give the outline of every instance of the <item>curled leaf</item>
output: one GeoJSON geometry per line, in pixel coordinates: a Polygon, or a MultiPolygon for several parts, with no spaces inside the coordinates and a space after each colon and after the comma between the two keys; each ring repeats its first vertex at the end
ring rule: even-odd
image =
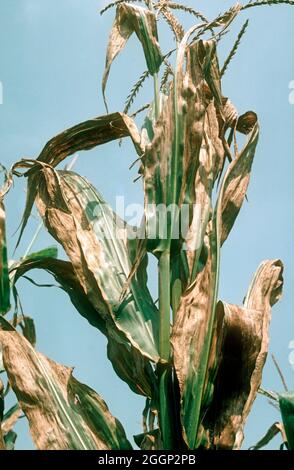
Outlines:
{"type": "Polygon", "coordinates": [[[269,337],[269,327],[271,316],[271,306],[275,304],[280,297],[282,286],[282,275],[283,267],[279,260],[263,262],[256,272],[245,300],[243,307],[223,303],[219,304],[219,310],[223,309],[221,335],[218,339],[220,343],[218,350],[219,369],[215,381],[215,388],[213,394],[213,400],[205,417],[205,422],[213,438],[213,445],[217,449],[240,449],[244,436],[243,429],[261,383],[263,369],[267,356],[269,337]]]}
{"type": "Polygon", "coordinates": [[[231,163],[227,171],[224,185],[221,212],[222,210],[222,219],[221,244],[223,244],[227,238],[232,228],[240,210],[243,202],[245,198],[250,178],[250,174],[259,134],[259,128],[257,123],[253,129],[248,141],[238,156],[231,163]]]}
{"type": "Polygon", "coordinates": [[[276,422],[272,424],[265,434],[254,446],[250,447],[250,450],[258,450],[264,447],[269,444],[269,443],[277,434],[281,433],[283,440],[283,442],[286,442],[285,437],[285,432],[282,423],[276,422]]]}
{"type": "Polygon", "coordinates": [[[152,75],[158,71],[163,59],[159,46],[158,41],[156,19],[155,14],[151,11],[145,8],[131,5],[126,3],[123,3],[117,6],[116,14],[116,18],[111,30],[108,44],[105,68],[102,83],[102,89],[104,97],[106,85],[110,69],[113,61],[122,50],[134,31],[142,45],[149,73],[152,75]]]}
{"type": "MultiPolygon", "coordinates": [[[[125,137],[130,136],[139,155],[141,155],[143,151],[140,144],[140,136],[133,120],[125,114],[117,112],[92,119],[81,123],[66,130],[49,140],[41,152],[37,159],[40,164],[45,163],[55,167],[67,157],[79,151],[88,150],[111,141],[125,137]]],[[[37,182],[35,178],[35,172],[39,170],[35,160],[30,160],[26,159],[15,163],[12,168],[10,175],[14,174],[18,176],[22,175],[19,170],[25,170],[25,174],[28,178],[28,186],[26,204],[22,220],[21,228],[17,243],[18,246],[32,209],[36,195],[36,188],[37,182]]],[[[11,186],[12,180],[11,175],[9,186],[11,186]]]]}

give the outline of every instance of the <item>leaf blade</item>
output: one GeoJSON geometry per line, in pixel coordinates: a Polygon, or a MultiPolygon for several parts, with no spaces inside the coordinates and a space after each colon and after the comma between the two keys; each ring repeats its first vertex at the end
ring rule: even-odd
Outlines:
{"type": "Polygon", "coordinates": [[[0,199],[0,315],[6,314],[10,307],[10,285],[8,267],[8,261],[6,239],[5,214],[5,210],[4,205],[2,199],[0,199]]]}
{"type": "Polygon", "coordinates": [[[105,91],[109,73],[113,61],[122,50],[134,31],[142,45],[149,73],[152,75],[158,71],[163,59],[158,42],[156,19],[154,13],[144,8],[123,3],[125,4],[118,5],[116,12],[116,18],[111,30],[108,43],[106,58],[105,68],[102,81],[102,90],[106,105],[105,95],[105,91]]]}
{"type": "Polygon", "coordinates": [[[0,323],[0,340],[3,346],[5,367],[12,387],[18,399],[22,409],[28,418],[33,439],[39,449],[78,449],[82,450],[107,449],[129,449],[130,445],[120,424],[110,413],[104,401],[95,392],[72,377],[72,370],[50,360],[41,354],[36,352],[27,340],[16,332],[2,317],[0,323]],[[93,413],[94,409],[96,413],[96,422],[93,421],[93,413]],[[80,406],[79,401],[83,403],[83,411],[80,406]]]}

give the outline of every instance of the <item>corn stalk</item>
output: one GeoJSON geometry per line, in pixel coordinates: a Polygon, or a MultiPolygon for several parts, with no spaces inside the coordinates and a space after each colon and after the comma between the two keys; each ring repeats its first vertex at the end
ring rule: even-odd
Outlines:
{"type": "MultiPolygon", "coordinates": [[[[242,305],[233,305],[218,298],[222,246],[227,240],[246,197],[259,134],[258,116],[251,110],[241,115],[222,91],[222,78],[238,48],[248,23],[244,24],[223,67],[219,66],[217,46],[229,26],[243,10],[258,5],[290,2],[255,2],[243,6],[239,3],[210,22],[201,12],[170,1],[147,2],[145,7],[119,0],[110,5],[117,8],[109,39],[102,88],[107,114],[84,122],[62,132],[47,143],[36,160],[25,159],[14,163],[0,194],[0,314],[1,362],[18,401],[17,406],[1,417],[0,446],[8,448],[13,436],[9,435],[21,409],[28,419],[35,444],[40,449],[130,449],[131,445],[120,423],[111,414],[102,398],[95,391],[73,378],[71,370],[50,360],[35,350],[35,331],[33,321],[19,312],[18,280],[34,269],[45,270],[53,276],[79,313],[108,339],[107,354],[117,375],[136,393],[146,397],[143,432],[134,438],[140,449],[241,449],[244,426],[260,385],[268,348],[271,308],[281,296],[283,266],[280,260],[266,260],[258,267],[242,305]],[[56,169],[58,165],[74,153],[130,136],[140,162],[139,173],[143,180],[144,216],[139,235],[131,237],[135,230],[117,216],[98,191],[84,178],[72,171],[56,169]],[[132,34],[136,35],[145,56],[147,69],[132,89],[126,107],[128,111],[145,79],[152,75],[154,95],[140,131],[131,116],[119,112],[107,113],[106,86],[112,63],[124,47],[132,34]],[[33,205],[37,206],[45,227],[67,254],[67,261],[58,259],[56,249],[48,248],[8,264],[6,245],[4,197],[11,187],[13,178],[21,176],[27,178],[27,197],[19,240],[29,220],[33,205]],[[165,54],[161,52],[156,22],[160,17],[168,22],[176,38],[176,49],[165,54]],[[159,307],[154,302],[148,288],[147,265],[149,256],[155,256],[158,262],[159,307]],[[186,32],[173,14],[182,9],[199,21],[186,32]],[[15,301],[15,313],[10,321],[3,317],[9,313],[11,293],[15,301]],[[243,148],[238,148],[239,133],[247,136],[243,148]],[[159,87],[159,75],[164,66],[164,86],[159,87]],[[174,67],[167,60],[174,51],[174,67]]],[[[293,396],[280,399],[282,412],[286,417],[285,429],[291,447],[293,431],[289,411],[293,396]]]]}

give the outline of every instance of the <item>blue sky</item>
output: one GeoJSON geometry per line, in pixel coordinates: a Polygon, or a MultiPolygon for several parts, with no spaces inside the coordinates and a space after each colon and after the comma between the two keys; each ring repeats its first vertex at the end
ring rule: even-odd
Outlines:
{"type": "MultiPolygon", "coordinates": [[[[294,7],[280,5],[249,10],[241,14],[223,41],[219,54],[222,63],[230,47],[230,39],[235,37],[246,18],[250,19],[248,31],[223,82],[223,93],[230,97],[241,113],[251,109],[257,112],[261,127],[261,134],[254,165],[248,197],[233,231],[222,252],[220,298],[232,303],[241,303],[253,273],[263,259],[280,258],[285,262],[285,284],[283,300],[273,309],[270,351],[276,355],[290,388],[294,388],[293,372],[289,362],[289,342],[294,339],[293,314],[294,297],[293,202],[294,190],[293,181],[294,167],[293,144],[294,105],[289,103],[289,84],[294,78],[294,7]]],[[[95,0],[2,0],[0,4],[0,79],[3,89],[3,102],[0,106],[0,161],[8,167],[16,160],[23,157],[36,158],[45,143],[55,134],[77,123],[105,113],[100,86],[103,71],[108,34],[114,15],[113,9],[100,18],[99,9],[106,3],[95,0]]],[[[65,294],[57,289],[38,289],[21,280],[20,291],[25,313],[35,319],[38,337],[38,349],[60,363],[75,367],[75,374],[78,379],[87,383],[103,396],[114,415],[120,419],[130,437],[141,431],[141,413],[144,401],[130,392],[127,386],[118,380],[105,357],[105,339],[77,314],[65,294]]],[[[115,197],[124,195],[127,203],[141,202],[143,197],[140,183],[132,183],[137,169],[127,170],[136,157],[131,144],[125,140],[121,148],[115,142],[80,154],[75,170],[88,178],[111,204],[115,204],[115,197]]],[[[136,39],[132,37],[126,49],[113,66],[109,80],[107,93],[110,111],[121,110],[130,88],[145,69],[144,58],[136,39]]],[[[273,422],[279,419],[278,414],[263,397],[258,397],[246,428],[245,448],[254,443],[273,422]]],[[[23,211],[25,195],[25,182],[20,179],[7,197],[8,231],[11,257],[16,240],[13,234],[17,228],[23,211]]],[[[190,3],[211,18],[220,11],[231,5],[232,1],[196,0],[190,3]]],[[[263,386],[268,389],[281,390],[281,383],[269,357],[264,371],[263,386]]],[[[33,448],[24,419],[18,425],[18,449],[33,448]]],[[[39,222],[33,217],[15,257],[23,254],[39,222]]],[[[170,50],[172,39],[167,28],[160,28],[160,37],[164,50],[170,50]]],[[[144,88],[137,102],[138,106],[149,101],[153,86],[149,82],[144,88]]],[[[37,250],[54,242],[43,230],[34,246],[37,250]]],[[[151,288],[156,290],[155,264],[151,262],[150,273],[151,288]]],[[[41,282],[51,280],[45,274],[35,273],[33,278],[41,282]]]]}

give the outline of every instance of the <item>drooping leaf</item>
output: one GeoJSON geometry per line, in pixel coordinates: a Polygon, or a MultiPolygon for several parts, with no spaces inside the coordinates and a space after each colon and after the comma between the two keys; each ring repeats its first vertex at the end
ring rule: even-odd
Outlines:
{"type": "Polygon", "coordinates": [[[133,392],[149,397],[155,396],[156,391],[156,380],[153,368],[148,360],[136,349],[130,345],[127,345],[114,340],[109,336],[107,348],[107,354],[110,361],[111,361],[115,371],[119,377],[127,383],[133,392]]]}
{"type": "Polygon", "coordinates": [[[135,442],[141,450],[145,450],[149,451],[160,450],[162,449],[162,444],[161,437],[159,429],[155,429],[155,430],[144,433],[137,435],[134,436],[134,440],[135,442]]]}
{"type": "Polygon", "coordinates": [[[276,422],[272,424],[265,434],[254,446],[250,447],[250,450],[258,450],[264,447],[269,444],[269,443],[277,434],[281,433],[283,440],[283,442],[285,442],[284,438],[285,432],[282,423],[276,422]]]}
{"type": "Polygon", "coordinates": [[[213,436],[213,445],[218,449],[240,449],[244,436],[243,430],[247,418],[257,394],[261,382],[263,368],[266,360],[269,338],[269,327],[271,316],[271,307],[277,302],[281,295],[282,285],[282,263],[278,260],[263,262],[255,274],[244,303],[244,307],[226,304],[222,304],[223,309],[221,334],[217,340],[219,341],[218,354],[219,369],[214,382],[213,398],[205,417],[205,425],[213,436]]]}
{"type": "Polygon", "coordinates": [[[155,386],[156,381],[152,367],[148,360],[129,344],[127,344],[124,338],[113,323],[111,328],[108,332],[107,324],[88,298],[76,275],[71,262],[60,260],[47,258],[36,260],[25,259],[11,268],[15,271],[14,283],[28,271],[34,269],[40,269],[45,270],[52,275],[60,285],[63,290],[69,295],[71,301],[80,314],[87,319],[90,324],[96,328],[108,338],[108,357],[112,363],[115,371],[121,379],[125,381],[135,393],[150,397],[155,386]]]}
{"type": "MultiPolygon", "coordinates": [[[[130,136],[137,152],[141,156],[142,150],[140,143],[140,136],[133,120],[123,113],[117,112],[102,116],[83,122],[66,130],[49,140],[37,158],[37,162],[43,162],[55,167],[67,157],[79,151],[88,150],[111,141],[125,137],[130,136]]],[[[28,220],[36,197],[36,188],[35,171],[38,167],[35,160],[21,160],[13,165],[10,175],[9,187],[12,183],[11,174],[20,175],[19,170],[26,170],[25,176],[28,176],[28,189],[25,210],[23,216],[21,228],[17,244],[18,244],[28,220]]]]}
{"type": "Polygon", "coordinates": [[[71,172],[56,172],[51,168],[47,166],[42,168],[39,174],[37,205],[49,231],[62,245],[70,259],[80,283],[95,308],[106,322],[107,328],[111,329],[113,322],[128,342],[145,356],[154,361],[158,362],[158,313],[146,285],[139,282],[134,275],[123,299],[121,295],[132,266],[129,251],[130,240],[129,229],[125,223],[115,215],[111,209],[103,200],[98,192],[83,178],[71,172]]]}
{"type": "Polygon", "coordinates": [[[87,296],[76,276],[72,264],[69,262],[53,258],[39,259],[30,259],[26,258],[12,265],[10,271],[15,285],[19,279],[29,271],[35,269],[39,269],[44,270],[53,275],[56,280],[64,291],[68,294],[72,303],[82,316],[87,319],[90,324],[101,331],[105,335],[107,332],[105,322],[96,311],[87,296]]]}
{"type": "Polygon", "coordinates": [[[51,139],[44,147],[37,160],[41,162],[47,163],[55,167],[67,157],[77,152],[84,150],[89,150],[99,145],[102,145],[113,140],[118,140],[130,136],[139,153],[141,152],[140,147],[140,137],[136,126],[133,120],[125,114],[118,112],[105,115],[83,122],[64,131],[51,139]]]}
{"type": "MultiPolygon", "coordinates": [[[[197,170],[194,182],[190,180],[190,195],[186,191],[185,198],[185,204],[189,201],[193,203],[192,219],[189,228],[184,237],[184,249],[182,250],[181,257],[183,265],[181,279],[184,290],[195,281],[197,271],[201,270],[201,257],[205,256],[205,248],[203,244],[208,223],[211,217],[212,207],[212,195],[213,185],[223,161],[224,157],[224,150],[219,135],[220,131],[218,123],[216,109],[212,102],[206,108],[202,133],[202,142],[197,165],[197,170]]],[[[191,147],[191,157],[192,163],[194,158],[193,147],[191,147]]],[[[190,178],[191,172],[190,167],[187,172],[190,178]]],[[[201,127],[201,120],[196,125],[201,127]]],[[[196,129],[195,134],[190,137],[195,137],[196,129]]]]}
{"type": "Polygon", "coordinates": [[[3,345],[5,369],[8,375],[10,384],[19,401],[21,408],[28,418],[33,439],[38,449],[46,450],[53,449],[60,450],[64,449],[89,450],[114,450],[131,448],[121,424],[111,415],[105,403],[96,392],[76,380],[72,375],[72,369],[65,367],[54,362],[35,350],[26,339],[15,331],[8,322],[1,318],[0,341],[3,345]]]}
{"type": "Polygon", "coordinates": [[[226,179],[222,204],[222,221],[221,244],[226,240],[234,224],[246,195],[247,190],[250,178],[250,174],[259,134],[259,127],[257,123],[249,136],[249,139],[240,153],[233,161],[230,166],[228,175],[226,179]]]}
{"type": "MultiPolygon", "coordinates": [[[[53,246],[41,250],[37,252],[33,252],[28,254],[25,258],[21,258],[21,262],[26,261],[26,262],[44,260],[48,258],[57,258],[58,254],[58,250],[57,247],[53,246]]],[[[12,264],[10,271],[14,269],[12,264]]]]}
{"type": "Polygon", "coordinates": [[[222,106],[221,80],[221,75],[219,67],[218,58],[216,52],[216,41],[210,40],[208,41],[199,41],[199,43],[202,47],[204,51],[204,58],[202,67],[205,79],[213,96],[215,100],[216,106],[221,108],[222,106]]]}
{"type": "Polygon", "coordinates": [[[279,403],[283,421],[285,432],[287,437],[287,441],[289,450],[294,450],[294,392],[284,392],[279,395],[279,403]]]}
{"type": "Polygon", "coordinates": [[[0,199],[0,315],[6,313],[10,308],[10,288],[8,268],[7,248],[6,243],[5,215],[5,211],[4,206],[2,199],[0,199]]]}
{"type": "Polygon", "coordinates": [[[104,97],[105,95],[105,90],[108,77],[112,62],[121,51],[132,34],[135,32],[142,45],[149,73],[152,75],[158,71],[163,59],[158,42],[156,18],[154,13],[148,9],[124,3],[117,6],[116,18],[111,30],[108,44],[105,68],[102,83],[102,89],[104,97]]]}

